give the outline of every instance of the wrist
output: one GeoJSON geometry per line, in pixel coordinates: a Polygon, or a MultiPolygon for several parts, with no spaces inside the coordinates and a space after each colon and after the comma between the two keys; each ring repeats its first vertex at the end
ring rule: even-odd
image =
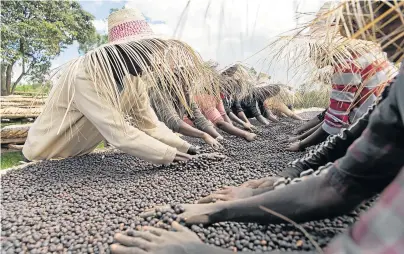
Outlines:
{"type": "Polygon", "coordinates": [[[213,223],[230,220],[231,215],[230,217],[229,213],[230,209],[230,205],[228,205],[234,202],[229,201],[227,202],[220,202],[209,204],[212,206],[214,206],[213,212],[209,215],[209,220],[212,224],[213,223]]]}
{"type": "Polygon", "coordinates": [[[200,138],[204,139],[205,141],[208,137],[210,135],[204,132],[202,132],[200,138]]]}

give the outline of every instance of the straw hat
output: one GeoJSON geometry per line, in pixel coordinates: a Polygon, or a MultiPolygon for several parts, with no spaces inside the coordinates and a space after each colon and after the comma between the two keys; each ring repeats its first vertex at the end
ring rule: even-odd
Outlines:
{"type": "Polygon", "coordinates": [[[240,64],[235,64],[225,69],[220,73],[221,79],[221,91],[228,97],[235,99],[242,99],[249,95],[253,92],[253,85],[254,87],[256,77],[251,74],[248,70],[248,68],[240,64]]]}
{"type": "Polygon", "coordinates": [[[263,73],[259,73],[261,74],[258,74],[257,81],[253,88],[253,94],[255,99],[263,100],[263,101],[271,97],[277,96],[279,94],[280,90],[280,86],[279,84],[275,84],[270,82],[270,76],[263,73]]]}
{"type": "Polygon", "coordinates": [[[156,36],[152,29],[147,22],[143,14],[137,9],[127,9],[125,8],[112,13],[108,18],[108,39],[109,43],[120,43],[133,41],[137,41],[143,39],[159,38],[161,36],[156,36]]]}
{"type": "MultiPolygon", "coordinates": [[[[218,93],[218,91],[212,91],[216,88],[210,84],[212,80],[212,73],[205,67],[200,55],[184,42],[163,36],[155,34],[140,11],[136,9],[121,9],[111,14],[108,18],[108,34],[109,42],[62,66],[56,72],[54,77],[60,77],[55,81],[55,86],[65,86],[74,87],[76,76],[78,70],[85,70],[90,80],[92,80],[98,95],[105,100],[104,104],[106,109],[113,107],[120,111],[124,115],[128,114],[121,108],[121,92],[117,88],[115,79],[123,85],[126,93],[136,95],[139,86],[144,86],[148,89],[152,89],[166,101],[179,100],[189,111],[190,107],[185,97],[185,89],[195,95],[202,93],[218,93]],[[142,70],[138,75],[140,82],[136,84],[129,73],[129,69],[142,70]],[[124,55],[130,58],[129,63],[125,60],[124,55]]],[[[52,105],[48,105],[47,110],[52,110],[52,105]]]]}

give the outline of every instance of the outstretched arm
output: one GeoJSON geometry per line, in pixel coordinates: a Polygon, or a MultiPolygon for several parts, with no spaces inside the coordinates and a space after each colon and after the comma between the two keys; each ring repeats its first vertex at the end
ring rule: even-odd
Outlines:
{"type": "MultiPolygon", "coordinates": [[[[130,230],[125,233],[117,233],[114,237],[116,243],[111,245],[111,250],[113,254],[126,254],[131,253],[148,254],[146,253],[155,254],[161,253],[170,254],[203,254],[207,253],[222,254],[229,254],[235,252],[218,247],[202,243],[197,234],[193,232],[189,229],[181,225],[177,222],[173,222],[172,225],[173,230],[167,231],[163,229],[152,227],[148,227],[141,231],[134,231],[130,230]]],[[[283,252],[276,251],[272,252],[267,252],[267,254],[297,254],[303,252],[283,252]]]]}
{"type": "Polygon", "coordinates": [[[321,127],[317,129],[313,133],[302,141],[297,142],[290,145],[286,150],[290,151],[294,151],[294,152],[303,150],[308,147],[319,144],[320,143],[326,140],[326,139],[329,135],[328,133],[323,130],[321,127]]]}
{"type": "Polygon", "coordinates": [[[208,204],[192,205],[184,205],[185,212],[181,216],[185,218],[188,224],[209,224],[224,221],[251,222],[256,222],[265,224],[272,223],[282,223],[284,220],[265,211],[259,207],[265,207],[290,219],[297,222],[303,222],[322,219],[340,215],[352,210],[361,202],[365,199],[370,197],[369,193],[364,194],[363,192],[355,193],[355,195],[343,195],[330,181],[328,175],[323,175],[310,178],[302,182],[286,186],[281,188],[248,198],[232,201],[208,204]]]}
{"type": "Polygon", "coordinates": [[[297,140],[302,140],[308,137],[312,134],[319,128],[321,128],[322,123],[319,124],[306,132],[296,137],[297,140]]]}
{"type": "Polygon", "coordinates": [[[259,122],[265,125],[269,125],[269,121],[263,116],[261,114],[254,117],[259,121],[257,122],[259,122]]]}
{"type": "MultiPolygon", "coordinates": [[[[75,90],[74,104],[78,110],[82,112],[87,119],[92,123],[106,140],[111,144],[122,151],[132,155],[151,162],[160,164],[169,163],[173,161],[178,150],[148,135],[144,132],[132,126],[125,121],[121,113],[116,109],[112,107],[106,107],[107,103],[99,94],[95,89],[93,83],[85,77],[79,76],[77,78],[79,81],[75,87],[76,91],[75,90]]],[[[134,104],[144,106],[147,102],[139,100],[134,104]]],[[[26,153],[28,151],[24,151],[25,156],[29,158],[26,153]]]]}
{"type": "Polygon", "coordinates": [[[249,123],[249,121],[244,112],[245,111],[241,111],[237,113],[237,116],[242,120],[247,123],[249,123]]]}
{"type": "Polygon", "coordinates": [[[324,117],[326,110],[324,111],[312,119],[310,120],[294,131],[294,134],[300,134],[310,129],[311,129],[316,126],[324,120],[324,117]]]}
{"type": "Polygon", "coordinates": [[[266,111],[265,117],[273,122],[279,122],[279,121],[275,116],[270,110],[271,109],[265,108],[265,113],[266,111]]]}

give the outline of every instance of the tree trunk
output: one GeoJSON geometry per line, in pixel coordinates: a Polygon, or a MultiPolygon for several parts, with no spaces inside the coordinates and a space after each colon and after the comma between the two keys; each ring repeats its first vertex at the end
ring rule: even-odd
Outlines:
{"type": "Polygon", "coordinates": [[[2,63],[0,66],[1,70],[1,95],[6,96],[4,95],[8,95],[6,87],[6,71],[7,67],[6,65],[2,63]]]}
{"type": "Polygon", "coordinates": [[[9,95],[11,92],[12,82],[11,78],[12,80],[12,70],[14,63],[13,64],[7,65],[6,74],[6,94],[4,95],[9,95]]]}

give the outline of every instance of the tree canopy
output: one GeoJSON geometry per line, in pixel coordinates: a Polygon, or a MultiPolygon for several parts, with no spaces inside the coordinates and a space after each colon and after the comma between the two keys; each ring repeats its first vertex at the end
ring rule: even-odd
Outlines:
{"type": "MultiPolygon", "coordinates": [[[[96,48],[108,42],[108,35],[106,34],[100,34],[96,31],[95,31],[89,36],[88,40],[84,41],[85,42],[80,43],[79,48],[79,52],[80,54],[84,54],[91,50],[96,48]]],[[[111,8],[109,12],[111,14],[116,11],[121,10],[118,8],[111,8]]],[[[124,9],[126,7],[124,6],[120,9],[124,9]]]]}
{"type": "Polygon", "coordinates": [[[95,29],[93,23],[94,17],[89,13],[83,10],[79,3],[75,1],[57,1],[48,0],[44,1],[3,1],[1,11],[1,86],[2,94],[5,95],[12,93],[19,82],[26,76],[33,80],[42,80],[44,76],[49,70],[51,66],[51,60],[60,54],[63,49],[77,41],[81,44],[92,39],[95,29]],[[22,65],[22,73],[13,84],[11,81],[12,73],[18,62],[22,65]]]}

